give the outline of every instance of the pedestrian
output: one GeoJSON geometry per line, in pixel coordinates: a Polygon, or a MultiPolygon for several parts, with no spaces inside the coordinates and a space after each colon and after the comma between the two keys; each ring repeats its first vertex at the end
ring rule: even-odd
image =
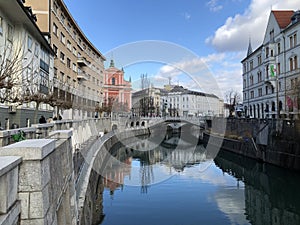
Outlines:
{"type": "Polygon", "coordinates": [[[40,124],[45,123],[47,122],[44,116],[42,115],[39,120],[39,122],[40,124]]]}

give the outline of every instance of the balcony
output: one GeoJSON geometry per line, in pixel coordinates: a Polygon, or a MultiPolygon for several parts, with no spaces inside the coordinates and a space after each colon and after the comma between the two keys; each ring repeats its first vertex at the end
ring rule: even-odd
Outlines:
{"type": "Polygon", "coordinates": [[[82,71],[77,73],[77,77],[78,81],[85,81],[89,80],[89,78],[85,72],[82,71]]]}
{"type": "Polygon", "coordinates": [[[86,66],[90,65],[89,64],[85,58],[83,57],[78,57],[77,60],[77,64],[82,67],[86,66]]]}

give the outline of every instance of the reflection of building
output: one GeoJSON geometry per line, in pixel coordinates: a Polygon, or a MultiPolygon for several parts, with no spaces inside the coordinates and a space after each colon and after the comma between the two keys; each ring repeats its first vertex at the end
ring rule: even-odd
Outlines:
{"type": "Polygon", "coordinates": [[[271,11],[264,38],[262,45],[253,51],[250,42],[246,58],[242,60],[243,68],[243,98],[244,110],[246,115],[254,118],[277,117],[281,114],[298,114],[300,105],[299,102],[299,79],[300,73],[299,64],[300,40],[299,42],[300,16],[300,11],[295,12],[290,10],[288,11],[285,10],[281,11],[271,11]]]}
{"type": "Polygon", "coordinates": [[[280,225],[283,224],[289,225],[296,224],[300,224],[300,207],[299,203],[300,195],[299,191],[300,179],[299,174],[293,173],[290,171],[269,165],[263,165],[251,159],[239,156],[232,153],[221,151],[215,160],[215,164],[225,172],[226,172],[240,180],[244,181],[245,185],[245,208],[247,219],[253,224],[259,225],[270,224],[280,225]]]}
{"type": "Polygon", "coordinates": [[[93,44],[89,41],[76,22],[70,13],[63,0],[26,0],[26,5],[32,7],[34,13],[37,17],[37,23],[42,32],[46,35],[57,56],[54,62],[54,90],[56,97],[64,103],[57,107],[63,109],[72,108],[69,110],[63,110],[63,119],[74,118],[79,118],[94,117],[96,106],[102,103],[102,86],[104,66],[103,62],[105,58],[93,44]]]}
{"type": "Polygon", "coordinates": [[[115,67],[114,62],[115,61],[111,60],[109,68],[105,70],[104,75],[104,83],[103,87],[104,97],[104,104],[112,105],[114,111],[123,111],[127,112],[130,110],[131,106],[131,81],[126,81],[124,78],[124,69],[120,70],[115,67]],[[117,107],[119,108],[114,108],[117,107]]]}
{"type": "Polygon", "coordinates": [[[128,157],[120,164],[114,164],[110,166],[106,166],[106,167],[102,175],[103,177],[103,183],[105,188],[107,188],[113,193],[116,189],[124,184],[124,180],[125,176],[129,176],[131,171],[131,164],[132,158],[128,157]]]}
{"type": "MultiPolygon", "coordinates": [[[[21,105],[19,101],[23,97],[37,96],[42,100],[42,96],[47,96],[53,92],[53,68],[54,54],[46,39],[36,25],[35,21],[36,19],[29,8],[24,7],[22,1],[12,0],[10,1],[1,1],[0,4],[0,90],[0,102],[6,102],[0,109],[1,118],[0,119],[0,127],[9,129],[14,122],[16,126],[27,126],[27,123],[35,123],[38,121],[33,121],[33,116],[36,105],[36,101],[30,101],[21,105]],[[11,104],[7,101],[15,99],[16,104],[11,104]]],[[[50,105],[41,103],[38,110],[45,116],[52,116],[52,108],[50,105]]]]}

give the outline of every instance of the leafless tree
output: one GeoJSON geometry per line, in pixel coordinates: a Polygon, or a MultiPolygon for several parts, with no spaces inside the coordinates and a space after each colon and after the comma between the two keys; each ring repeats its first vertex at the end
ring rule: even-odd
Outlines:
{"type": "Polygon", "coordinates": [[[229,108],[229,112],[230,116],[232,116],[235,110],[235,106],[241,102],[241,95],[238,91],[231,89],[227,91],[226,90],[225,97],[225,103],[227,103],[229,108]]]}

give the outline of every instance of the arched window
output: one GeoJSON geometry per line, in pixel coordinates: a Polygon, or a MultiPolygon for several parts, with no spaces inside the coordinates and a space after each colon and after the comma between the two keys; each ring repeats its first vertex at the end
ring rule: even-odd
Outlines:
{"type": "Polygon", "coordinates": [[[115,78],[113,76],[112,81],[112,85],[115,85],[115,78]]]}

